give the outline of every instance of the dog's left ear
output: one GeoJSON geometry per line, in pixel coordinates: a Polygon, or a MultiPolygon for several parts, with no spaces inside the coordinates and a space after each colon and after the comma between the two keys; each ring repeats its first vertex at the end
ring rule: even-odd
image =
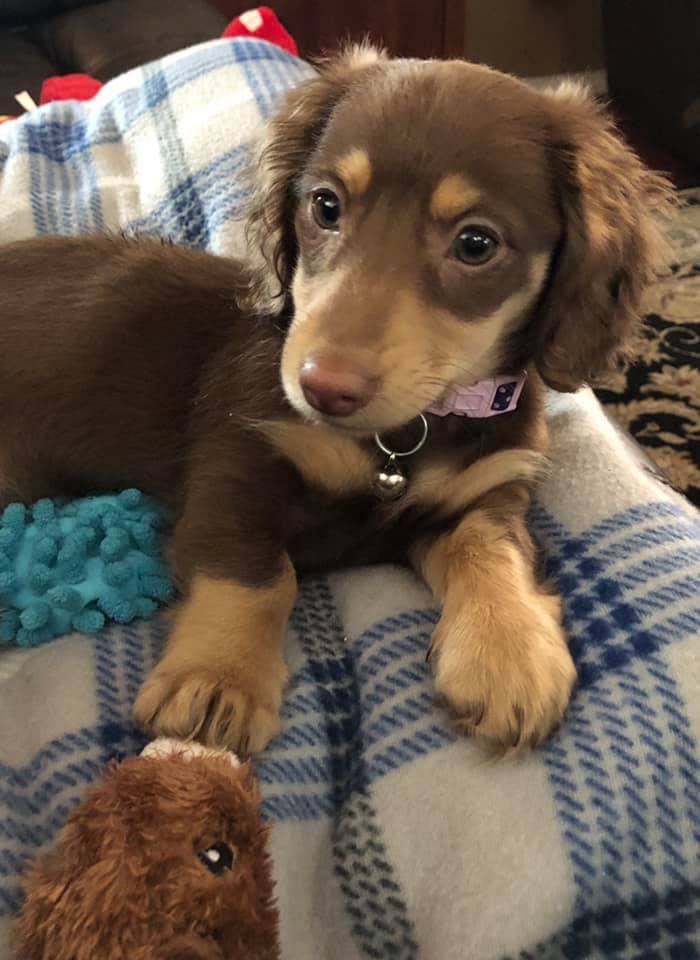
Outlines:
{"type": "Polygon", "coordinates": [[[336,104],[367,71],[375,69],[386,59],[384,53],[368,45],[352,45],[336,56],[319,63],[317,73],[289,92],[283,99],[276,113],[268,122],[256,156],[251,164],[252,192],[246,209],[247,221],[246,235],[250,248],[261,251],[266,262],[279,282],[278,296],[289,288],[296,260],[296,244],[293,226],[297,201],[296,182],[311,154],[336,104]]]}
{"type": "Polygon", "coordinates": [[[593,383],[622,360],[638,326],[641,296],[663,262],[666,247],[664,221],[670,212],[672,191],[667,179],[647,169],[617,133],[609,114],[582,87],[568,84],[547,93],[551,115],[551,155],[555,185],[561,210],[563,233],[538,321],[538,371],[550,386],[561,391],[574,391],[584,383],[593,383]]]}

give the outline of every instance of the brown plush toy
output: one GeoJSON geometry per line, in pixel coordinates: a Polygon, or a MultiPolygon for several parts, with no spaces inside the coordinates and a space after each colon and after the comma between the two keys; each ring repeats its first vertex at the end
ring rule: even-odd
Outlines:
{"type": "Polygon", "coordinates": [[[52,851],[35,862],[25,879],[26,902],[17,927],[19,960],[277,960],[280,955],[267,827],[260,818],[260,797],[247,765],[241,765],[232,754],[167,739],[151,743],[141,756],[111,765],[104,780],[91,789],[65,825],[52,851]]]}

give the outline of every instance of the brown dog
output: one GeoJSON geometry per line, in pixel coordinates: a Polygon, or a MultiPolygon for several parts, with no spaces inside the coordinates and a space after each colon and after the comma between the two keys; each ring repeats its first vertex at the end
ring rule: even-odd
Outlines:
{"type": "Polygon", "coordinates": [[[137,698],[135,717],[148,730],[258,751],[275,734],[286,675],[281,642],[296,592],[296,571],[380,561],[409,561],[423,575],[444,607],[431,647],[437,686],[463,724],[502,744],[535,743],[558,724],[570,695],[575,673],[561,624],[559,600],[537,583],[525,514],[546,447],[541,383],[572,391],[613,363],[630,336],[661,238],[654,210],[667,204],[667,183],[644,168],[614,132],[602,109],[576,87],[545,94],[487,68],[460,62],[392,61],[362,47],[339,57],[289,95],[266,133],[248,232],[275,266],[281,287],[281,312],[272,318],[264,305],[270,274],[196,251],[113,238],[40,239],[6,247],[0,255],[0,470],[6,499],[136,485],[171,504],[176,516],[171,563],[186,593],[164,656],[137,698]],[[374,496],[375,475],[387,461],[373,437],[402,452],[420,439],[420,415],[459,385],[529,371],[516,411],[488,418],[428,415],[428,442],[402,464],[409,481],[404,497],[388,502],[374,496]]]}

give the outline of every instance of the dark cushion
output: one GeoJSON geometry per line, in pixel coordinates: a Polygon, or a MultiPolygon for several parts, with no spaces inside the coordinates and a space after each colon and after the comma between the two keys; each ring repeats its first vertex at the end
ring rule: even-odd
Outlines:
{"type": "Polygon", "coordinates": [[[0,26],[24,24],[36,18],[49,16],[99,1],[100,0],[0,0],[0,26]]]}
{"type": "Polygon", "coordinates": [[[38,101],[42,83],[45,78],[55,72],[52,64],[36,45],[28,37],[25,31],[12,31],[0,29],[0,115],[18,115],[23,111],[14,98],[14,94],[27,89],[34,99],[38,101]]]}
{"type": "Polygon", "coordinates": [[[35,28],[37,39],[55,65],[57,72],[84,72],[103,80],[107,80],[127,70],[191,45],[218,37],[226,25],[226,18],[202,0],[106,0],[88,7],[67,12],[39,23],[35,28]]]}
{"type": "Polygon", "coordinates": [[[0,114],[17,115],[22,110],[13,98],[16,93],[26,89],[38,103],[43,80],[56,74],[80,72],[87,73],[105,81],[127,70],[181,49],[220,36],[228,20],[204,0],[97,0],[0,0],[0,114]],[[23,20],[48,10],[55,12],[47,19],[39,19],[22,28],[8,28],[11,17],[21,14],[23,20]]]}

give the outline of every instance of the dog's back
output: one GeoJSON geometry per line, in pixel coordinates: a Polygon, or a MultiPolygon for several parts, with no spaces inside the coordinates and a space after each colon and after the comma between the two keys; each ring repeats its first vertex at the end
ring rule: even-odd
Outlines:
{"type": "Polygon", "coordinates": [[[208,359],[225,344],[235,343],[243,351],[249,327],[236,304],[246,278],[236,263],[201,252],[151,241],[106,237],[46,237],[0,247],[0,289],[2,293],[2,319],[0,326],[0,497],[30,500],[45,495],[138,485],[164,498],[173,498],[182,469],[190,408],[208,359]]]}

